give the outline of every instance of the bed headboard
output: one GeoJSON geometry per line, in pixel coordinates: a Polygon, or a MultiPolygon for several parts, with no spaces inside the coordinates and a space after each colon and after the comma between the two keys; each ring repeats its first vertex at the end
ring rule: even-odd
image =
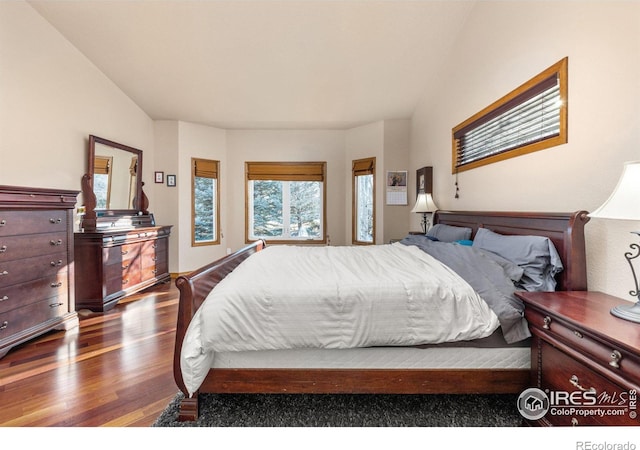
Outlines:
{"type": "Polygon", "coordinates": [[[584,232],[584,226],[589,220],[588,211],[579,211],[571,213],[510,212],[462,211],[439,211],[434,212],[433,223],[438,223],[472,228],[474,237],[478,227],[486,228],[498,233],[508,235],[535,235],[548,237],[554,244],[563,262],[564,270],[557,276],[558,290],[587,290],[586,260],[584,232]]]}

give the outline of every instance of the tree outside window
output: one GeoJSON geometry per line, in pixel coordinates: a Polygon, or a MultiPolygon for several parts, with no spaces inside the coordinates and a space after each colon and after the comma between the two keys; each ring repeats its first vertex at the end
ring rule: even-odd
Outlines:
{"type": "Polygon", "coordinates": [[[305,241],[316,243],[325,242],[324,195],[325,190],[324,181],[325,163],[256,163],[247,163],[247,240],[265,239],[270,242],[305,241]]]}

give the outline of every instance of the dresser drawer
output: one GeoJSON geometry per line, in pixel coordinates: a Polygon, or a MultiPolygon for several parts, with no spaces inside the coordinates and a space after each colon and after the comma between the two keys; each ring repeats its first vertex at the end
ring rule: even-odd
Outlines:
{"type": "Polygon", "coordinates": [[[569,426],[574,425],[602,425],[635,426],[640,425],[640,420],[631,412],[634,407],[630,402],[633,396],[638,395],[633,386],[621,386],[606,379],[560,350],[542,340],[540,349],[541,353],[541,389],[549,394],[553,392],[555,399],[551,399],[550,409],[545,418],[553,425],[569,426]]]}
{"type": "Polygon", "coordinates": [[[67,265],[67,253],[64,252],[46,255],[9,261],[0,261],[0,288],[31,280],[45,277],[54,276],[61,270],[66,271],[67,265]]]}
{"type": "Polygon", "coordinates": [[[631,354],[619,346],[611,344],[568,322],[533,308],[527,308],[526,317],[529,323],[541,337],[549,336],[563,342],[569,347],[579,352],[589,356],[592,361],[600,365],[602,369],[614,375],[623,377],[635,383],[640,384],[640,357],[635,354],[631,354]]]}
{"type": "Polygon", "coordinates": [[[0,341],[29,328],[39,325],[48,320],[63,316],[68,310],[67,298],[52,297],[1,313],[0,314],[0,341]]]}
{"type": "Polygon", "coordinates": [[[120,266],[114,265],[105,269],[105,282],[106,294],[107,296],[130,288],[141,282],[141,273],[139,264],[129,264],[131,265],[120,266]]]}
{"type": "Polygon", "coordinates": [[[39,255],[44,255],[68,251],[68,237],[66,232],[54,232],[49,233],[15,236],[0,237],[0,262],[31,257],[39,255]]]}
{"type": "Polygon", "coordinates": [[[28,212],[14,210],[0,211],[0,237],[27,234],[35,234],[53,232],[64,232],[67,228],[67,215],[65,210],[28,211],[28,212]]]}
{"type": "Polygon", "coordinates": [[[43,299],[53,297],[66,298],[68,294],[68,274],[66,268],[53,275],[29,281],[22,283],[0,288],[0,313],[31,303],[39,301],[43,299]]]}
{"type": "Polygon", "coordinates": [[[141,247],[139,243],[132,243],[130,244],[125,244],[112,247],[108,247],[104,249],[104,265],[122,264],[124,262],[134,260],[140,256],[141,247]]]}
{"type": "Polygon", "coordinates": [[[146,268],[155,269],[158,264],[166,264],[168,256],[167,245],[165,238],[161,240],[155,240],[144,244],[142,252],[142,269],[146,268]]]}

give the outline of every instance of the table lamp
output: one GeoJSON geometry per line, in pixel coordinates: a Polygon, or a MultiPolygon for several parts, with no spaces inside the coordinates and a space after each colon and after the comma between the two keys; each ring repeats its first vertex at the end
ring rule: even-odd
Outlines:
{"type": "Polygon", "coordinates": [[[430,213],[435,212],[438,208],[434,202],[430,193],[419,193],[415,204],[411,212],[418,213],[422,213],[423,217],[421,222],[422,228],[423,233],[426,235],[429,228],[429,221],[427,218],[427,214],[430,213]]]}
{"type": "MultiPolygon", "coordinates": [[[[640,161],[626,162],[621,176],[615,189],[606,202],[588,216],[595,218],[640,221],[640,161]]],[[[617,317],[640,324],[640,287],[638,283],[638,277],[633,263],[640,255],[640,244],[633,243],[624,255],[631,269],[635,285],[629,294],[637,298],[636,302],[624,305],[618,305],[611,309],[611,314],[617,317]]],[[[634,234],[640,235],[640,231],[635,231],[634,234]]]]}

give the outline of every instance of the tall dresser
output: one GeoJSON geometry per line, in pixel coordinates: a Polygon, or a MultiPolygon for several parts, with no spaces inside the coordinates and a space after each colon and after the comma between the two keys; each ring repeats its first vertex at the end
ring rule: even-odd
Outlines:
{"type": "Polygon", "coordinates": [[[0,357],[4,356],[13,347],[51,330],[64,330],[78,326],[78,317],[75,311],[74,279],[73,212],[79,191],[8,186],[0,186],[0,357]]]}

